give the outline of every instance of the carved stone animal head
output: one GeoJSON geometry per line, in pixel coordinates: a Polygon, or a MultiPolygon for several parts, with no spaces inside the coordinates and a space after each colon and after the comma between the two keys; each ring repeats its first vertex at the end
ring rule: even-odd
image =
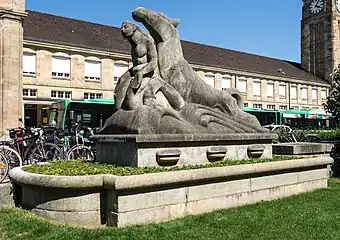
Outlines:
{"type": "Polygon", "coordinates": [[[140,22],[148,29],[155,42],[158,43],[166,41],[171,38],[175,36],[179,36],[176,28],[179,25],[180,21],[179,19],[171,19],[164,14],[165,13],[160,13],[156,12],[140,7],[138,7],[133,11],[132,16],[135,21],[140,22]]]}

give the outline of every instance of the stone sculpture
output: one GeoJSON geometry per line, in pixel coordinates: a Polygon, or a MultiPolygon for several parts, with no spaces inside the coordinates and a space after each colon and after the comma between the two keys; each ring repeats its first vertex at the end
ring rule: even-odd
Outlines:
{"type": "Polygon", "coordinates": [[[133,67],[126,72],[118,81],[115,91],[115,96],[117,111],[106,122],[100,133],[120,134],[169,134],[173,133],[182,134],[201,134],[208,133],[212,134],[231,133],[252,133],[267,132],[267,130],[261,127],[257,119],[253,116],[243,111],[243,102],[241,94],[237,89],[231,88],[226,91],[221,91],[210,86],[199,77],[184,58],[177,26],[181,22],[177,19],[171,19],[163,13],[156,12],[143,8],[138,8],[133,11],[132,16],[134,20],[143,24],[149,32],[147,32],[131,22],[123,22],[121,30],[123,35],[130,43],[132,47],[131,53],[133,61],[133,67]]]}

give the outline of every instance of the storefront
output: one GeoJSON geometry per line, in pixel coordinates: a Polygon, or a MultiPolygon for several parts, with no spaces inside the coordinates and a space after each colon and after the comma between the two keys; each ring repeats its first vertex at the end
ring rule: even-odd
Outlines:
{"type": "Polygon", "coordinates": [[[26,127],[34,127],[39,125],[40,124],[44,124],[48,123],[47,115],[48,113],[47,111],[51,105],[55,101],[41,100],[36,99],[34,100],[30,100],[24,99],[23,102],[23,112],[24,116],[23,117],[24,123],[26,127]]]}
{"type": "Polygon", "coordinates": [[[326,113],[325,111],[320,109],[321,110],[310,110],[306,115],[307,125],[311,128],[329,128],[330,126],[330,119],[331,115],[326,113]]]}

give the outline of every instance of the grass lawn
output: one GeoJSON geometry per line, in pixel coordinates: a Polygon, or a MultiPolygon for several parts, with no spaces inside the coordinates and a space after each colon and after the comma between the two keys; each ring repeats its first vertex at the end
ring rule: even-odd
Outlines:
{"type": "Polygon", "coordinates": [[[313,192],[275,201],[219,211],[213,213],[187,217],[183,219],[160,224],[138,227],[119,229],[108,228],[96,230],[67,227],[48,223],[23,210],[10,208],[0,208],[1,223],[0,228],[0,239],[41,239],[46,240],[51,239],[66,240],[87,239],[124,239],[128,240],[135,239],[168,239],[177,239],[181,240],[188,239],[200,240],[213,239],[271,239],[319,239],[340,239],[340,179],[331,179],[329,189],[317,190],[313,192]]]}

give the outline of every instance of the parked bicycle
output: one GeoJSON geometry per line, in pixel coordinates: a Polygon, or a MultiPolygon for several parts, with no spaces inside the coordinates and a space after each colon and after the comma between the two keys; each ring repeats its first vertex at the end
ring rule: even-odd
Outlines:
{"type": "Polygon", "coordinates": [[[94,143],[91,139],[95,131],[91,127],[84,126],[80,123],[74,123],[70,131],[62,129],[58,129],[54,126],[48,125],[32,128],[21,127],[10,129],[8,129],[10,140],[0,141],[0,183],[3,182],[9,181],[7,176],[10,169],[14,167],[59,159],[67,159],[65,160],[75,159],[93,160],[95,157],[95,150],[94,143]]]}
{"type": "Polygon", "coordinates": [[[267,126],[263,126],[268,129],[273,133],[279,134],[278,135],[278,139],[273,143],[293,142],[321,142],[322,140],[318,135],[314,134],[302,134],[304,133],[297,134],[297,133],[293,131],[293,129],[286,125],[265,125],[267,126]]]}
{"type": "MultiPolygon", "coordinates": [[[[31,128],[17,127],[19,128],[8,129],[10,140],[0,141],[0,152],[5,159],[1,165],[4,166],[8,166],[8,170],[15,167],[21,166],[24,164],[31,164],[53,160],[58,159],[62,157],[60,148],[55,144],[47,142],[44,136],[44,130],[41,128],[31,128]]],[[[1,182],[9,181],[6,175],[1,182]]],[[[1,170],[3,175],[5,175],[5,171],[1,170]]]]}
{"type": "Polygon", "coordinates": [[[67,160],[74,159],[93,160],[95,156],[95,152],[93,150],[93,143],[90,139],[90,137],[94,135],[92,128],[83,126],[82,125],[78,123],[74,123],[72,127],[72,141],[74,144],[70,149],[67,154],[67,160]]]}
{"type": "Polygon", "coordinates": [[[4,154],[0,151],[0,183],[5,181],[7,177],[10,167],[10,166],[9,162],[4,154]]]}

